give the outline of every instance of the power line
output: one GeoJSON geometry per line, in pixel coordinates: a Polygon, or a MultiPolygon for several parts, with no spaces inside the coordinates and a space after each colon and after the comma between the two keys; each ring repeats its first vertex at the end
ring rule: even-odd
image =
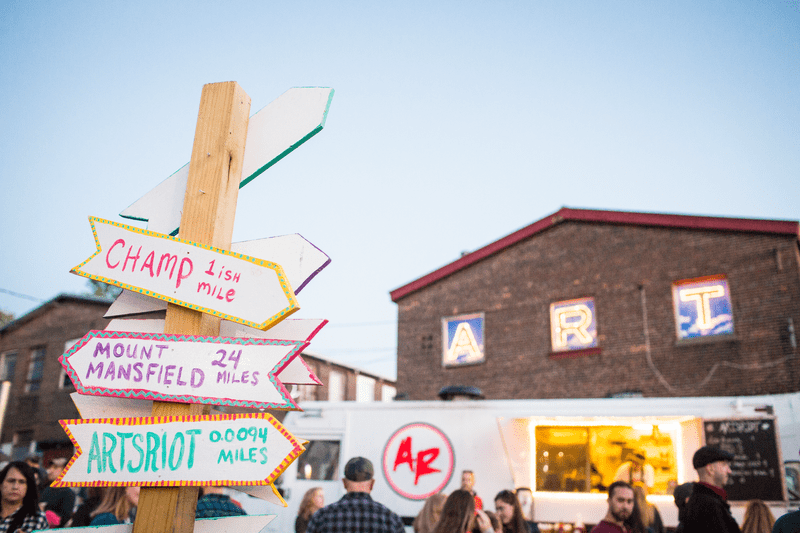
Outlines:
{"type": "Polygon", "coordinates": [[[31,300],[37,302],[43,302],[46,300],[28,295],[9,290],[8,289],[0,288],[0,292],[8,294],[19,298],[31,300]]]}

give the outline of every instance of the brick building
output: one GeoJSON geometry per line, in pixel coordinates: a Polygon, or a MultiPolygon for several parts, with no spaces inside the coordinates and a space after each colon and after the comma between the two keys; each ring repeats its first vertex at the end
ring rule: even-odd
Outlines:
{"type": "Polygon", "coordinates": [[[295,396],[300,403],[307,401],[393,401],[395,394],[395,381],[329,360],[319,355],[305,351],[302,355],[305,362],[323,384],[322,386],[306,385],[300,385],[295,396]]]}
{"type": "Polygon", "coordinates": [[[10,382],[10,394],[4,417],[0,441],[3,451],[15,459],[23,458],[30,453],[43,452],[46,460],[51,456],[70,456],[73,448],[57,420],[79,418],[79,414],[69,396],[75,389],[57,359],[64,351],[91,329],[104,329],[109,320],[102,318],[111,303],[108,299],[62,294],[48,301],[37,308],[0,329],[0,381],[10,382]]]}
{"type": "Polygon", "coordinates": [[[414,400],[435,399],[442,387],[458,385],[479,387],[486,398],[572,398],[628,395],[669,396],[755,395],[799,391],[800,365],[794,328],[800,326],[800,264],[798,222],[563,209],[391,292],[391,299],[398,304],[398,393],[414,400]]]}

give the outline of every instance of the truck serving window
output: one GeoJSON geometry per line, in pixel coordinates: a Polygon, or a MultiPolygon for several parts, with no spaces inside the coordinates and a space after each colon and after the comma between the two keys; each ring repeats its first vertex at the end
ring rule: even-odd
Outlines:
{"type": "Polygon", "coordinates": [[[536,490],[559,492],[605,492],[612,481],[619,480],[646,485],[650,494],[670,494],[678,482],[676,452],[672,437],[655,425],[635,426],[536,426],[535,431],[536,461],[536,490]]]}
{"type": "Polygon", "coordinates": [[[297,480],[319,480],[321,481],[338,479],[338,470],[340,447],[340,441],[316,440],[312,440],[306,447],[306,451],[296,460],[297,468],[297,480]]]}

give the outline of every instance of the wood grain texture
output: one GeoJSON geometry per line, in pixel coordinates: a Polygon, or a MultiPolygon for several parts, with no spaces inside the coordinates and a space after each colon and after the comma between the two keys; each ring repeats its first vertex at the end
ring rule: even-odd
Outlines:
{"type": "MultiPolygon", "coordinates": [[[[235,81],[205,85],[202,92],[188,179],[181,220],[179,237],[185,239],[223,249],[230,250],[250,109],[250,98],[235,81]]],[[[198,487],[146,488],[142,487],[133,533],[189,533],[193,531],[198,487]]],[[[218,336],[221,319],[169,303],[167,310],[164,333],[218,336]]],[[[210,407],[197,404],[182,404],[167,402],[154,402],[152,415],[160,416],[208,414],[210,407]]]]}

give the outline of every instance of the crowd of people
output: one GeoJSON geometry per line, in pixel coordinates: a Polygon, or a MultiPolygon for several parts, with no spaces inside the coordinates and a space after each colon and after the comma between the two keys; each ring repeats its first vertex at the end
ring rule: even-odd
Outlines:
{"type": "MultiPolygon", "coordinates": [[[[732,455],[723,450],[705,445],[694,453],[693,462],[699,481],[679,485],[673,493],[679,516],[678,533],[800,533],[800,511],[789,513],[775,520],[769,508],[762,500],[748,502],[741,527],[732,516],[724,488],[731,473],[732,455]]],[[[503,490],[494,497],[494,512],[484,508],[483,502],[474,491],[475,475],[470,471],[463,471],[460,488],[449,494],[437,493],[427,498],[413,522],[414,533],[539,533],[539,528],[533,520],[532,498],[529,489],[503,490]]],[[[295,524],[295,533],[334,533],[355,531],[366,533],[400,533],[404,531],[401,519],[386,507],[370,497],[375,482],[372,463],[364,457],[356,457],[346,463],[343,482],[347,494],[338,502],[325,506],[321,487],[308,490],[304,497],[295,524]]],[[[646,476],[642,476],[641,482],[615,481],[608,487],[607,511],[590,533],[665,533],[666,529],[656,506],[647,501],[646,476]]],[[[637,469],[633,460],[627,469],[627,478],[637,469]]]]}
{"type": "MultiPolygon", "coordinates": [[[[33,456],[24,461],[11,461],[0,470],[0,533],[28,533],[37,530],[132,523],[135,519],[140,490],[139,486],[99,487],[85,487],[77,495],[71,488],[50,486],[61,474],[66,464],[66,458],[54,458],[45,469],[41,467],[38,457],[33,456]]],[[[196,510],[196,518],[211,518],[242,515],[246,514],[239,503],[231,499],[221,487],[201,487],[196,510]]]]}
{"type": "MultiPolygon", "coordinates": [[[[316,487],[308,490],[302,500],[295,523],[295,533],[338,533],[343,532],[384,533],[404,533],[403,523],[400,517],[370,497],[375,482],[373,465],[367,458],[354,457],[345,465],[343,483],[347,493],[338,501],[325,507],[321,487],[316,487]]],[[[474,490],[475,477],[473,471],[463,471],[461,479],[461,488],[448,495],[437,493],[426,499],[420,512],[413,522],[414,533],[539,533],[538,527],[523,510],[516,491],[504,490],[496,495],[494,502],[496,512],[484,509],[482,500],[474,490]]]]}
{"type": "MultiPolygon", "coordinates": [[[[12,461],[0,469],[0,533],[28,533],[34,530],[132,523],[135,518],[139,497],[139,487],[89,487],[80,491],[77,502],[73,489],[49,486],[63,472],[66,459],[53,459],[44,470],[34,456],[25,461],[12,461]]],[[[677,533],[800,533],[800,511],[789,513],[775,520],[768,506],[759,499],[748,503],[741,527],[732,516],[724,488],[731,473],[732,455],[721,449],[705,446],[694,452],[693,463],[699,481],[678,486],[673,492],[679,519],[677,533]]],[[[531,492],[526,489],[500,491],[494,498],[494,512],[484,508],[483,500],[474,491],[475,477],[472,471],[463,471],[460,488],[449,494],[438,493],[427,498],[413,524],[414,533],[540,533],[534,520],[531,492]]],[[[396,514],[370,496],[375,483],[373,465],[367,458],[355,457],[346,463],[343,481],[346,493],[340,500],[325,507],[322,487],[311,488],[303,497],[295,523],[295,533],[334,533],[347,532],[404,533],[403,522],[396,514]]],[[[665,528],[657,508],[648,502],[646,484],[617,480],[608,487],[607,512],[590,533],[665,533],[665,528]]],[[[234,516],[246,514],[239,503],[226,494],[223,487],[201,487],[196,510],[196,518],[234,516]]]]}
{"type": "MultiPolygon", "coordinates": [[[[776,522],[769,508],[763,501],[756,500],[748,502],[741,527],[732,515],[724,488],[731,473],[730,463],[734,458],[731,454],[719,448],[704,445],[693,454],[693,466],[697,472],[698,481],[679,485],[673,495],[678,511],[679,522],[676,533],[800,533],[800,512],[786,514],[776,522]]],[[[615,481],[608,489],[608,512],[591,533],[662,533],[664,528],[657,509],[646,501],[646,494],[643,484],[631,484],[625,481],[615,481]]]]}

